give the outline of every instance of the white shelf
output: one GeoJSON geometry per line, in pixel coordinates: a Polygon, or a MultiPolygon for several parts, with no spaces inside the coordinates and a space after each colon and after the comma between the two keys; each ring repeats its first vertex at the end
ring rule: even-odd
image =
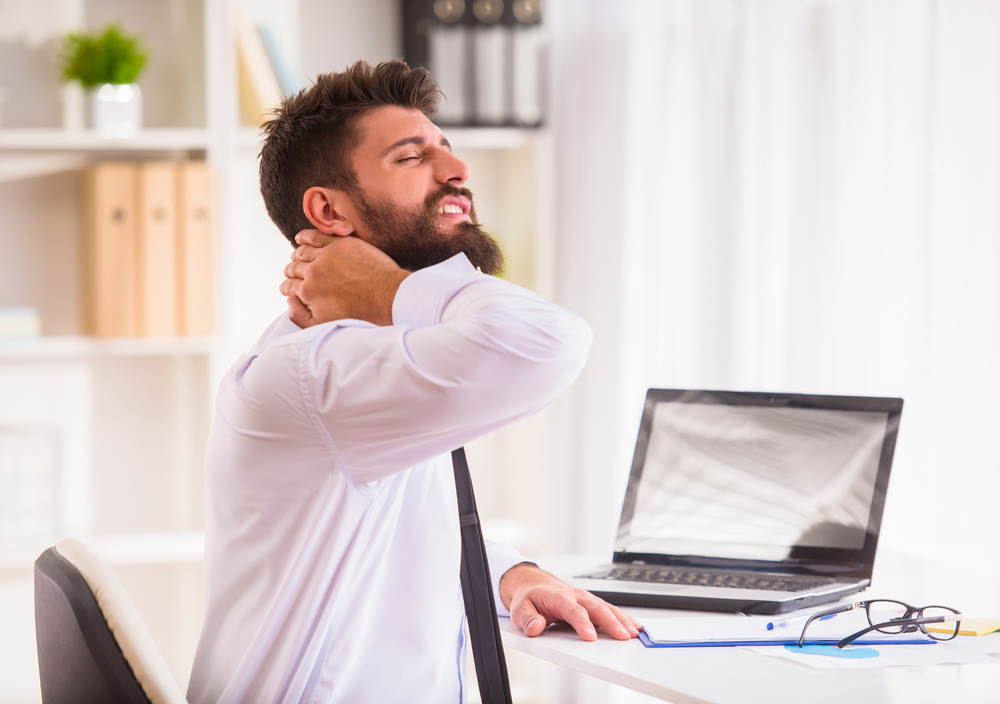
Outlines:
{"type": "Polygon", "coordinates": [[[533,145],[537,139],[539,128],[494,127],[496,128],[478,127],[455,127],[441,126],[442,130],[454,149],[515,149],[533,145]]]}
{"type": "Polygon", "coordinates": [[[4,341],[0,339],[0,361],[31,361],[43,359],[72,359],[106,357],[167,356],[188,355],[208,355],[215,341],[213,337],[123,338],[103,339],[84,336],[42,336],[34,339],[4,341]]]}
{"type": "Polygon", "coordinates": [[[95,152],[118,151],[200,150],[208,149],[208,130],[198,128],[177,128],[173,129],[146,129],[129,138],[105,138],[92,131],[86,130],[39,129],[20,129],[0,130],[0,150],[29,152],[34,151],[91,151],[95,152]]]}
{"type": "Polygon", "coordinates": [[[258,152],[263,142],[264,136],[259,128],[251,127],[241,127],[232,133],[231,141],[234,148],[241,149],[251,149],[258,152]]]}
{"type": "MultiPolygon", "coordinates": [[[[534,128],[500,127],[457,127],[441,126],[442,130],[454,149],[477,149],[494,150],[515,149],[533,145],[537,139],[540,129],[534,128]]],[[[258,128],[242,127],[232,133],[231,142],[235,148],[259,150],[264,136],[258,128]]]]}
{"type": "MultiPolygon", "coordinates": [[[[199,530],[176,531],[83,537],[79,538],[96,556],[109,565],[201,563],[204,556],[204,532],[199,530]]],[[[58,538],[19,541],[16,546],[0,547],[0,570],[17,570],[30,568],[40,554],[57,543],[58,538]]]]}

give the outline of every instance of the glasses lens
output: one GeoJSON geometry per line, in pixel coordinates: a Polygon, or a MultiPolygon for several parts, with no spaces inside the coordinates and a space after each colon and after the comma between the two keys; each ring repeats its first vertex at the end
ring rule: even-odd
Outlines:
{"type": "Polygon", "coordinates": [[[928,635],[937,640],[949,640],[957,636],[959,627],[959,622],[954,619],[957,612],[947,607],[931,606],[923,608],[919,615],[924,618],[939,617],[944,618],[943,622],[939,623],[935,622],[923,624],[926,630],[928,635]]]}
{"type": "Polygon", "coordinates": [[[879,626],[878,631],[883,633],[894,634],[903,632],[909,624],[893,625],[892,622],[905,618],[908,610],[906,605],[900,602],[888,600],[877,600],[869,603],[867,610],[870,625],[879,626]]]}

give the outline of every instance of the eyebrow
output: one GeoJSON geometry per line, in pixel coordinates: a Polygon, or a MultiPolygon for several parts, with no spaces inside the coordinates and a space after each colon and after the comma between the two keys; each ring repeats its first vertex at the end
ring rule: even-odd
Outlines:
{"type": "MultiPolygon", "coordinates": [[[[410,144],[423,145],[426,141],[422,136],[414,136],[402,139],[391,145],[383,152],[383,157],[388,156],[390,153],[399,148],[410,144]]],[[[443,135],[440,142],[440,146],[446,147],[450,153],[452,149],[450,142],[443,135]]]]}

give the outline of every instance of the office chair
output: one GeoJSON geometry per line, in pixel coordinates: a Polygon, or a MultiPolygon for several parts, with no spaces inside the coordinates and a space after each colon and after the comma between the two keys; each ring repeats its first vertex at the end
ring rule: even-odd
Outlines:
{"type": "Polygon", "coordinates": [[[186,700],[146,628],[134,604],[115,575],[79,541],[68,539],[45,551],[35,562],[34,584],[36,639],[43,704],[186,704],[186,700]]]}

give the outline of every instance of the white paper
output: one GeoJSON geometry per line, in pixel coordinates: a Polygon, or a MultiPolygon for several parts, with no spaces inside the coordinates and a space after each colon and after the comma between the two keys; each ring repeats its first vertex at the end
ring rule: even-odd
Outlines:
{"type": "Polygon", "coordinates": [[[939,642],[932,646],[922,645],[898,645],[868,646],[877,651],[878,657],[866,659],[851,659],[813,654],[798,653],[784,647],[768,646],[746,646],[745,649],[764,655],[792,661],[815,669],[866,669],[899,666],[918,666],[952,664],[1000,663],[1000,633],[980,637],[960,636],[951,641],[939,642]]]}

